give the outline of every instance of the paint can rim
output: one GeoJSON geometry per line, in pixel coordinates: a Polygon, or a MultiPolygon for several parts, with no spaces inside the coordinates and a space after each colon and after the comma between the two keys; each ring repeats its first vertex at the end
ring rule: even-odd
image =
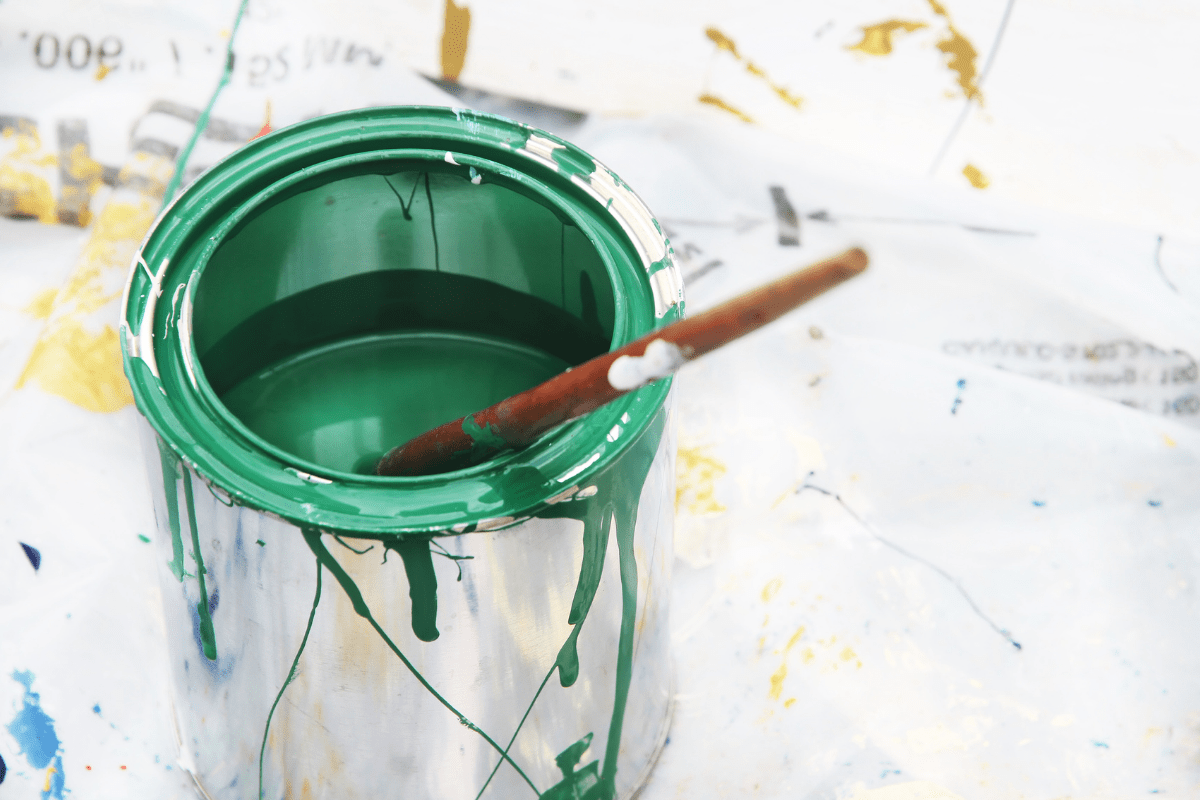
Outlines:
{"type": "Polygon", "coordinates": [[[247,430],[220,402],[206,380],[192,344],[190,298],[209,255],[245,220],[281,193],[348,170],[377,168],[381,161],[419,159],[483,171],[536,199],[580,226],[604,261],[618,301],[612,348],[680,318],[683,311],[682,285],[668,240],[643,202],[612,172],[579,148],[548,133],[497,116],[449,108],[410,106],[360,109],[307,120],[251,142],[198,177],[161,212],[134,259],[123,299],[120,335],[126,373],[138,407],[162,441],[199,475],[222,501],[249,506],[301,525],[371,537],[410,532],[494,530],[514,524],[577,489],[584,490],[645,433],[670,391],[670,379],[642,388],[584,418],[560,427],[526,449],[469,469],[423,478],[381,478],[331,471],[274,448],[247,430]]]}

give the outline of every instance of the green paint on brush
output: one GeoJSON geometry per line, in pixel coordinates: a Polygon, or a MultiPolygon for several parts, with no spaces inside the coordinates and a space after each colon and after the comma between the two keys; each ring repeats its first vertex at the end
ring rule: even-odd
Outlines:
{"type": "Polygon", "coordinates": [[[321,540],[321,532],[315,528],[301,528],[304,539],[320,563],[332,573],[347,596],[357,614],[365,619],[410,672],[431,695],[454,715],[462,725],[477,733],[511,765],[536,794],[540,795],[536,787],[521,768],[513,762],[494,740],[474,723],[462,714],[433,688],[385,632],[372,615],[358,587],[343,568],[329,552],[321,540]]]}
{"type": "Polygon", "coordinates": [[[182,583],[184,575],[184,558],[178,502],[178,459],[159,438],[160,463],[163,475],[164,493],[167,508],[168,524],[171,533],[173,558],[167,564],[172,574],[182,583]]]}
{"type": "MultiPolygon", "coordinates": [[[[312,607],[302,640],[287,676],[279,690],[269,712],[265,725],[259,759],[259,800],[263,799],[263,770],[265,751],[272,717],[287,687],[295,678],[299,662],[307,643],[313,624],[320,599],[322,586],[322,566],[318,559],[316,566],[316,588],[312,607]]],[[[259,540],[259,545],[264,544],[259,540]]]]}
{"type": "Polygon", "coordinates": [[[475,445],[471,450],[478,448],[485,451],[492,449],[506,449],[508,445],[504,438],[499,435],[498,431],[494,425],[488,424],[481,426],[476,422],[473,415],[468,415],[464,418],[462,429],[472,440],[475,445]]]}
{"type": "Polygon", "coordinates": [[[209,660],[218,660],[214,629],[210,611],[205,576],[206,572],[200,547],[198,528],[196,520],[191,474],[190,470],[185,469],[183,482],[193,548],[192,554],[197,566],[197,574],[200,598],[197,607],[199,618],[199,632],[204,654],[209,660]]]}

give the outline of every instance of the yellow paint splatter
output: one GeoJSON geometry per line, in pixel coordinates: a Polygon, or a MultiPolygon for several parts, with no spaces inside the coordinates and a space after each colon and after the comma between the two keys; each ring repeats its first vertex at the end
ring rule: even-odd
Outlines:
{"type": "Polygon", "coordinates": [[[30,303],[24,310],[28,314],[36,319],[49,319],[58,290],[54,288],[50,288],[38,293],[30,303]]]}
{"type": "Polygon", "coordinates": [[[43,793],[49,793],[51,790],[52,777],[58,770],[53,766],[48,766],[46,774],[46,778],[43,790],[43,793]]]}
{"type": "Polygon", "coordinates": [[[976,81],[977,72],[976,61],[978,54],[969,40],[959,32],[953,23],[945,7],[937,0],[928,0],[933,11],[944,19],[947,25],[947,34],[937,42],[937,48],[947,57],[946,64],[949,69],[957,74],[957,81],[967,99],[978,100],[982,106],[983,98],[976,81]]]}
{"type": "Polygon", "coordinates": [[[800,626],[790,639],[784,650],[780,666],[770,678],[770,690],[769,692],[771,699],[777,700],[781,697],[784,681],[788,673],[787,660],[788,654],[795,644],[801,639],[804,634],[806,629],[804,626],[800,626]]]}
{"type": "Polygon", "coordinates": [[[153,221],[155,209],[147,199],[139,203],[109,202],[101,213],[75,270],[64,287],[51,298],[38,296],[43,303],[34,309],[48,319],[47,326],[36,343],[16,385],[18,389],[32,383],[89,411],[112,412],[132,403],[133,398],[123,373],[118,334],[109,324],[90,331],[84,324],[88,316],[120,297],[124,274],[136,248],[153,221]],[[42,306],[48,302],[49,311],[42,306]]]}
{"type": "Polygon", "coordinates": [[[106,65],[100,64],[95,75],[95,80],[100,81],[104,79],[112,70],[106,65]]]}
{"type": "Polygon", "coordinates": [[[748,115],[712,94],[705,93],[698,97],[699,102],[719,108],[736,116],[745,122],[753,124],[754,120],[748,115]]]}
{"type": "Polygon", "coordinates": [[[764,602],[769,602],[778,592],[782,585],[782,578],[774,578],[765,585],[762,591],[762,598],[764,602]]]}
{"type": "Polygon", "coordinates": [[[771,699],[775,700],[779,699],[782,693],[783,684],[788,672],[786,656],[779,668],[770,678],[770,695],[771,699]]]}
{"type": "Polygon", "coordinates": [[[107,324],[97,336],[87,332],[80,323],[68,319],[55,326],[52,332],[38,340],[25,369],[15,387],[20,388],[33,379],[44,391],[57,395],[86,410],[98,412],[113,412],[133,403],[133,396],[123,373],[118,334],[107,324]]]}
{"type": "Polygon", "coordinates": [[[790,708],[796,702],[796,698],[792,697],[785,701],[784,704],[785,708],[790,708]]]}
{"type": "Polygon", "coordinates": [[[815,658],[815,654],[811,647],[805,647],[801,652],[802,659],[805,664],[811,663],[815,658]]]}
{"type": "Polygon", "coordinates": [[[852,661],[856,662],[856,668],[861,669],[862,665],[861,661],[855,652],[851,647],[847,646],[841,651],[840,656],[841,660],[848,663],[852,661]]]}
{"type": "MultiPolygon", "coordinates": [[[[803,102],[803,97],[791,93],[787,88],[773,82],[764,70],[753,62],[743,57],[732,39],[714,27],[708,27],[705,32],[706,36],[716,45],[719,50],[728,52],[736,59],[744,63],[748,72],[758,78],[764,81],[779,98],[794,108],[799,109],[803,102]]],[[[703,98],[712,96],[707,94],[701,97],[701,102],[707,102],[703,98]]],[[[736,111],[747,121],[752,120],[736,111]]]]}
{"type": "Polygon", "coordinates": [[[715,499],[715,480],[726,473],[726,468],[721,462],[703,452],[706,448],[701,447],[693,448],[679,447],[677,461],[676,509],[684,507],[692,514],[720,513],[728,509],[715,499]]]}
{"type": "Polygon", "coordinates": [[[49,182],[38,172],[57,165],[56,155],[43,153],[40,137],[35,126],[21,120],[16,127],[6,127],[0,132],[5,144],[11,148],[0,162],[0,213],[10,216],[31,217],[48,224],[57,222],[56,204],[49,182]]]}
{"type": "Polygon", "coordinates": [[[910,33],[920,29],[928,27],[926,23],[893,19],[872,25],[862,27],[862,40],[856,44],[847,46],[848,50],[856,50],[872,56],[883,56],[891,53],[893,49],[893,36],[899,32],[910,33]]]}
{"type": "Polygon", "coordinates": [[[458,5],[452,0],[446,0],[445,4],[444,27],[441,42],[441,66],[443,78],[452,81],[457,81],[465,63],[471,19],[471,13],[468,7],[458,5]]]}
{"type": "Polygon", "coordinates": [[[1162,437],[1165,443],[1168,447],[1173,448],[1177,446],[1177,444],[1175,440],[1166,434],[1162,434],[1162,437]]]}
{"type": "Polygon", "coordinates": [[[975,188],[982,189],[987,188],[991,183],[984,173],[972,164],[968,164],[963,168],[962,173],[975,188]]]}

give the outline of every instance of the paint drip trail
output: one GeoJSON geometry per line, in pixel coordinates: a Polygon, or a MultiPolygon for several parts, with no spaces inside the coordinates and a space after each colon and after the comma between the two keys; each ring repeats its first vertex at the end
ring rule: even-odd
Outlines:
{"type": "MultiPolygon", "coordinates": [[[[36,770],[46,770],[44,786],[40,796],[44,800],[52,797],[56,800],[62,800],[65,789],[65,776],[62,759],[62,746],[54,727],[54,720],[45,713],[41,706],[39,694],[32,691],[32,686],[35,676],[31,671],[14,671],[11,677],[24,686],[23,705],[7,728],[9,732],[17,742],[29,765],[36,770]]],[[[4,773],[0,772],[0,781],[4,773]]]]}

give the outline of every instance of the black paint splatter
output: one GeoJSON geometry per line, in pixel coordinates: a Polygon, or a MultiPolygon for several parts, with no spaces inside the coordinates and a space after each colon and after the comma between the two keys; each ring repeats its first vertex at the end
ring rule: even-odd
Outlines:
{"type": "Polygon", "coordinates": [[[0,758],[0,784],[2,784],[5,778],[7,769],[4,761],[1,755],[0,758]]]}
{"type": "Polygon", "coordinates": [[[35,571],[39,570],[42,558],[40,552],[35,548],[20,541],[19,543],[25,554],[35,571]]]}

